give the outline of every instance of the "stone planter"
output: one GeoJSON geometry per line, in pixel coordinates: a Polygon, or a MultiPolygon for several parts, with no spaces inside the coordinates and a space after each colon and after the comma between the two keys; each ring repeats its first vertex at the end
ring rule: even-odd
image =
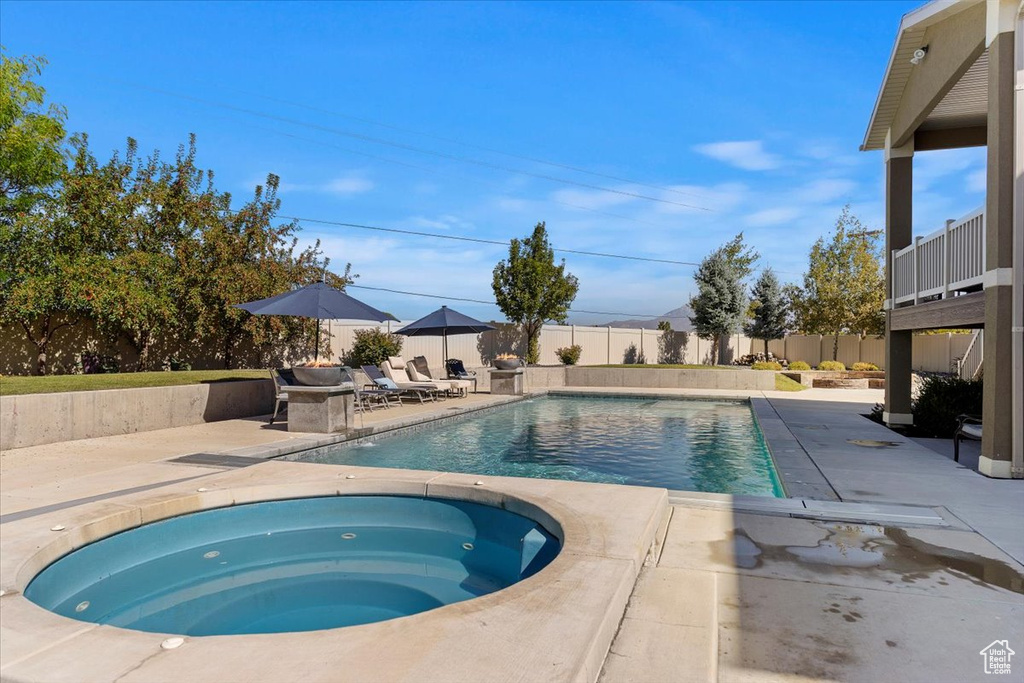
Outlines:
{"type": "Polygon", "coordinates": [[[513,359],[509,360],[503,359],[495,359],[493,362],[493,368],[500,370],[513,370],[523,366],[521,359],[513,359]]]}
{"type": "Polygon", "coordinates": [[[301,385],[308,386],[337,386],[348,380],[346,369],[342,366],[316,367],[300,367],[292,367],[296,382],[301,385]]]}

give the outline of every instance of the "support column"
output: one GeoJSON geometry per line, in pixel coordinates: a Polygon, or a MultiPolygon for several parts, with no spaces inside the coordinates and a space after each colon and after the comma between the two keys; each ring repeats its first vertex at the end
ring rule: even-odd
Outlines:
{"type": "Polygon", "coordinates": [[[883,421],[889,425],[905,425],[914,422],[911,411],[912,365],[912,331],[894,331],[890,328],[893,304],[892,277],[892,252],[910,244],[912,237],[912,201],[913,141],[901,147],[892,147],[887,134],[885,153],[886,230],[885,253],[886,323],[885,346],[885,368],[886,376],[883,421]]]}
{"type": "Polygon", "coordinates": [[[987,149],[986,242],[984,288],[985,292],[983,426],[982,452],[978,470],[988,477],[1011,478],[1013,379],[1012,327],[1013,311],[1012,291],[1013,271],[1014,94],[1015,65],[1013,23],[1002,21],[1000,2],[989,3],[989,39],[987,149]]]}

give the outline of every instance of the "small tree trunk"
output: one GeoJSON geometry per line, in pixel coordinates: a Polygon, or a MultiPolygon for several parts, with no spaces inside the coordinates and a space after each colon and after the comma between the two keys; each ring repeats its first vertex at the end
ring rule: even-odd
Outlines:
{"type": "Polygon", "coordinates": [[[713,341],[712,346],[711,365],[714,366],[718,364],[718,359],[719,351],[721,340],[721,336],[718,334],[714,334],[712,339],[713,341]]]}
{"type": "Polygon", "coordinates": [[[764,353],[766,361],[768,359],[769,345],[769,341],[767,338],[763,340],[764,342],[764,353]]]}
{"type": "Polygon", "coordinates": [[[839,332],[837,331],[834,336],[833,353],[832,361],[836,361],[838,356],[839,332]]]}

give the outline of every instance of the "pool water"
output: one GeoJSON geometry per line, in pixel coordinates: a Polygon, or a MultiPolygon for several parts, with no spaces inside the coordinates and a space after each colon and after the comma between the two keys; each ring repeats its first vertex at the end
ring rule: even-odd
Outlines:
{"type": "Polygon", "coordinates": [[[294,459],[314,462],[413,469],[652,486],[681,490],[784,497],[767,445],[747,402],[558,396],[549,396],[521,401],[474,416],[295,455],[294,459]]]}
{"type": "Polygon", "coordinates": [[[559,541],[535,521],[505,510],[463,501],[390,496],[338,496],[248,504],[190,514],[128,530],[78,549],[47,567],[27,586],[24,597],[45,608],[73,619],[145,631],[195,636],[285,632],[336,628],[406,616],[495,592],[532,575],[548,564],[559,552],[559,541]]]}

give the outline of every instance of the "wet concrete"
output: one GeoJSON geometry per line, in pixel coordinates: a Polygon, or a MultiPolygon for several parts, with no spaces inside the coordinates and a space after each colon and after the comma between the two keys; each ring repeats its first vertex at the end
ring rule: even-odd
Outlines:
{"type": "Polygon", "coordinates": [[[742,528],[735,528],[723,539],[711,542],[711,556],[717,563],[733,563],[741,569],[757,569],[768,563],[785,563],[811,566],[823,576],[836,572],[844,574],[854,570],[873,570],[895,574],[903,584],[912,584],[924,579],[933,579],[940,585],[948,585],[949,576],[967,580],[977,586],[1024,595],[1024,573],[1015,565],[967,551],[940,546],[913,537],[907,530],[895,527],[824,522],[813,522],[814,526],[822,530],[825,535],[814,545],[779,545],[756,541],[742,528]]]}

